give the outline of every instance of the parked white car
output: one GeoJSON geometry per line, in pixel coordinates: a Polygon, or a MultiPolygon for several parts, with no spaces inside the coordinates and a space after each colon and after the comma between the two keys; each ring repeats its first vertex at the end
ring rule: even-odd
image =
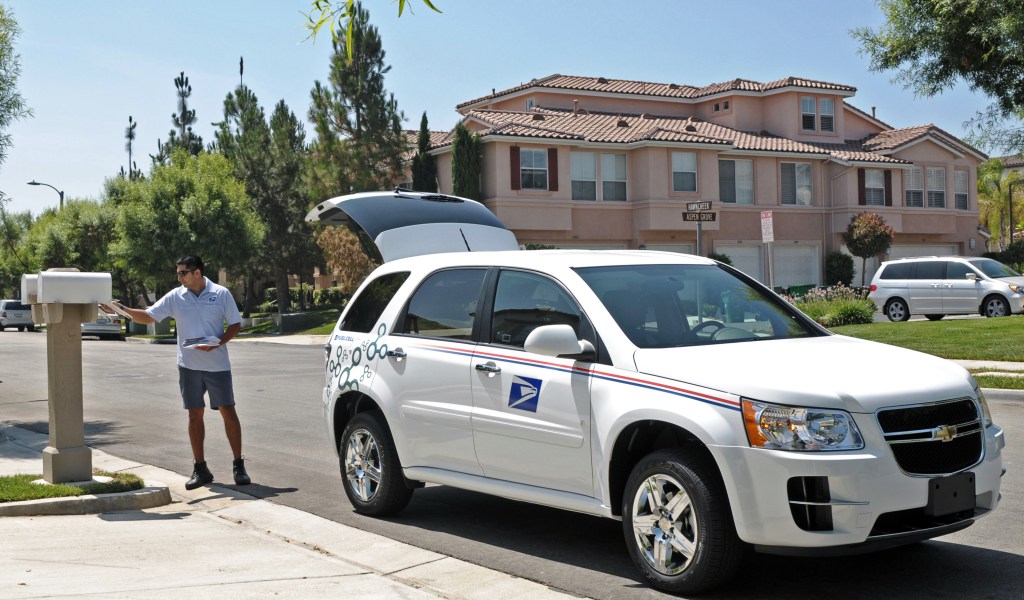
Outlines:
{"type": "Polygon", "coordinates": [[[880,308],[890,321],[906,321],[912,315],[924,315],[931,320],[939,320],[947,315],[980,314],[989,318],[1024,313],[1024,277],[1002,263],[989,258],[949,256],[928,256],[882,262],[871,281],[868,297],[880,308]]]}
{"type": "Polygon", "coordinates": [[[0,332],[7,328],[17,328],[18,331],[35,331],[35,326],[32,319],[31,308],[27,305],[18,300],[5,299],[0,301],[0,332]]]}
{"type": "Polygon", "coordinates": [[[83,336],[95,336],[101,339],[106,339],[123,340],[122,320],[119,315],[100,310],[96,320],[91,322],[82,323],[81,330],[83,336]]]}
{"type": "Polygon", "coordinates": [[[327,345],[322,403],[331,445],[339,457],[346,495],[357,512],[382,516],[403,510],[416,488],[430,482],[621,520],[630,557],[651,586],[688,595],[717,586],[735,577],[745,547],[768,553],[816,556],[876,550],[960,531],[996,508],[1000,498],[1002,431],[992,420],[983,394],[967,370],[931,355],[830,334],[755,280],[726,265],[700,257],[653,251],[520,251],[513,235],[483,206],[468,199],[395,191],[338,197],[318,205],[306,219],[351,226],[385,262],[364,281],[343,312],[327,345]],[[850,365],[872,364],[870,378],[850,365]]]}

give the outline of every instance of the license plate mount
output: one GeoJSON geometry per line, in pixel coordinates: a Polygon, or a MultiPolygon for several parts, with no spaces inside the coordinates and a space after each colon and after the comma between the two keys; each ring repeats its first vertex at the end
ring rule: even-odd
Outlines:
{"type": "Polygon", "coordinates": [[[937,478],[929,480],[928,495],[928,502],[925,508],[925,514],[934,517],[938,517],[969,510],[973,511],[976,506],[976,495],[975,474],[971,472],[966,472],[947,477],[937,478]]]}

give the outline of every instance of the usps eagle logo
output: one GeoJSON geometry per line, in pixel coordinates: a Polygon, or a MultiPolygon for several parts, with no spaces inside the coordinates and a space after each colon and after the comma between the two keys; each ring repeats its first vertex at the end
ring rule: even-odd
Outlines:
{"type": "Polygon", "coordinates": [[[512,382],[509,395],[508,407],[531,412],[537,412],[539,400],[539,396],[542,384],[542,380],[526,377],[514,376],[512,382]]]}

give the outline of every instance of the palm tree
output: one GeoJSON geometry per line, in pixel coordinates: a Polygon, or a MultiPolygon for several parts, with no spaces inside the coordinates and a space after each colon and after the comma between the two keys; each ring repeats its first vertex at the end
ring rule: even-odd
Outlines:
{"type": "Polygon", "coordinates": [[[1021,223],[1020,217],[1024,212],[1018,207],[1013,205],[1012,200],[1009,196],[1010,184],[1021,177],[1017,171],[1005,171],[1001,159],[995,158],[979,165],[977,169],[977,189],[979,209],[979,223],[994,233],[998,231],[996,250],[1005,250],[1014,240],[1009,228],[1012,222],[1021,223]],[[1013,209],[1012,218],[1009,212],[1013,209]]]}

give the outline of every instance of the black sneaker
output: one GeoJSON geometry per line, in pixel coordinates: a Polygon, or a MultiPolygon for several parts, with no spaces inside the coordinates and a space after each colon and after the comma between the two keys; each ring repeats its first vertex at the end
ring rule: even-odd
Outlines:
{"type": "Polygon", "coordinates": [[[233,471],[234,481],[236,485],[250,485],[251,480],[245,469],[244,462],[244,457],[233,461],[233,471]]]}
{"type": "Polygon", "coordinates": [[[195,462],[193,472],[191,478],[186,482],[185,486],[186,490],[192,490],[207,484],[213,482],[214,478],[213,474],[210,472],[205,461],[201,462],[195,462]]]}

